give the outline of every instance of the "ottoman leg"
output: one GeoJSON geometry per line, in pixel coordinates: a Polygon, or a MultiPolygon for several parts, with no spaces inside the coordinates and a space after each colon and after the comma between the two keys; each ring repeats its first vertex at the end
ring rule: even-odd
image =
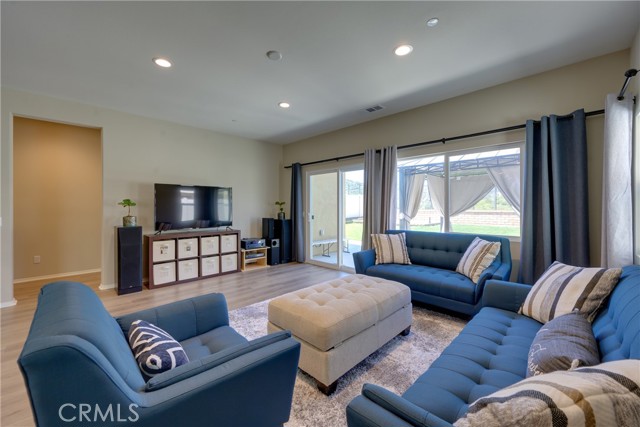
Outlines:
{"type": "Polygon", "coordinates": [[[326,385],[318,381],[317,382],[317,386],[320,391],[324,394],[328,396],[332,394],[336,391],[337,387],[338,380],[337,380],[330,384],[331,385],[326,385]]]}
{"type": "Polygon", "coordinates": [[[408,336],[410,334],[411,326],[409,326],[400,333],[401,336],[408,336]]]}

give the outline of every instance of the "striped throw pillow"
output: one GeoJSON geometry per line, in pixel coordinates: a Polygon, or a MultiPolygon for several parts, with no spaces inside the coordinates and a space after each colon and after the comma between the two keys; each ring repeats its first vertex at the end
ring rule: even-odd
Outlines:
{"type": "Polygon", "coordinates": [[[182,365],[187,364],[189,360],[182,346],[168,333],[157,326],[142,320],[135,320],[131,325],[128,336],[129,343],[142,374],[147,381],[156,375],[182,365]]]}
{"type": "Polygon", "coordinates": [[[640,426],[640,360],[629,359],[609,362],[590,367],[579,368],[571,371],[558,371],[528,378],[492,394],[481,398],[471,404],[466,415],[453,424],[457,427],[522,426],[550,427],[555,426],[640,426]]]}
{"type": "Polygon", "coordinates": [[[400,233],[396,234],[372,234],[371,236],[376,255],[376,264],[385,264],[389,263],[404,264],[411,264],[406,246],[406,242],[405,233],[400,233]]]}
{"type": "Polygon", "coordinates": [[[549,267],[532,287],[519,311],[519,312],[540,322],[545,323],[561,315],[570,313],[576,310],[585,315],[590,323],[594,319],[602,303],[607,297],[618,282],[622,270],[618,268],[605,269],[601,268],[589,268],[570,266],[556,261],[549,267]]]}
{"type": "Polygon", "coordinates": [[[471,243],[460,260],[456,268],[456,272],[463,274],[477,284],[481,275],[487,267],[489,267],[496,257],[500,250],[501,242],[490,242],[476,237],[471,243]]]}

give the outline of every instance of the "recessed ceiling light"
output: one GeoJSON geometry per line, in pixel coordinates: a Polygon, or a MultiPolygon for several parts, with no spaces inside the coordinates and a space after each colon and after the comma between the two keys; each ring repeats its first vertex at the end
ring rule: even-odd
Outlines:
{"type": "Polygon", "coordinates": [[[434,27],[439,24],[439,20],[437,17],[433,17],[433,18],[427,20],[426,23],[428,27],[434,27]]]}
{"type": "Polygon", "coordinates": [[[281,108],[286,109],[290,107],[290,104],[287,102],[283,102],[285,101],[278,103],[278,106],[281,108]]]}
{"type": "Polygon", "coordinates": [[[169,68],[173,65],[172,64],[168,59],[160,57],[155,57],[157,58],[153,58],[153,62],[158,66],[164,68],[169,68]]]}
{"type": "Polygon", "coordinates": [[[394,51],[394,53],[398,56],[404,56],[410,54],[414,48],[410,45],[402,45],[397,47],[394,51]]]}
{"type": "Polygon", "coordinates": [[[271,50],[267,52],[266,55],[270,60],[274,61],[278,61],[282,59],[282,54],[279,52],[275,50],[271,50]]]}

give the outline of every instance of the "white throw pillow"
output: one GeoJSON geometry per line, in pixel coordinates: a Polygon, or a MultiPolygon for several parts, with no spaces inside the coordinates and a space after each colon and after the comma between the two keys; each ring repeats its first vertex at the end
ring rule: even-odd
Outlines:
{"type": "Polygon", "coordinates": [[[405,233],[400,233],[396,234],[372,234],[371,236],[376,255],[376,264],[385,264],[389,263],[404,264],[411,264],[406,246],[406,242],[405,233]]]}
{"type": "Polygon", "coordinates": [[[496,257],[500,250],[501,246],[501,242],[491,242],[475,237],[465,252],[457,265],[456,272],[463,274],[477,284],[480,277],[484,270],[489,267],[496,257]]]}

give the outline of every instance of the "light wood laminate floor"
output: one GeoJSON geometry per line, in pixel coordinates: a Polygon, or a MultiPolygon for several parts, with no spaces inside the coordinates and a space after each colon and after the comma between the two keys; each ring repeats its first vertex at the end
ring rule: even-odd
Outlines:
{"type": "MultiPolygon", "coordinates": [[[[346,275],[347,273],[306,264],[291,263],[259,269],[151,290],[144,288],[142,292],[119,296],[114,289],[98,291],[99,279],[96,275],[73,278],[92,287],[100,297],[108,311],[114,316],[120,315],[208,293],[219,292],[225,294],[230,310],[249,305],[325,281],[346,275]]],[[[34,283],[15,285],[14,296],[18,302],[16,306],[0,309],[1,344],[0,397],[0,425],[4,427],[33,426],[34,422],[23,379],[16,362],[27,335],[36,305],[38,292],[43,283],[34,283]]]]}

